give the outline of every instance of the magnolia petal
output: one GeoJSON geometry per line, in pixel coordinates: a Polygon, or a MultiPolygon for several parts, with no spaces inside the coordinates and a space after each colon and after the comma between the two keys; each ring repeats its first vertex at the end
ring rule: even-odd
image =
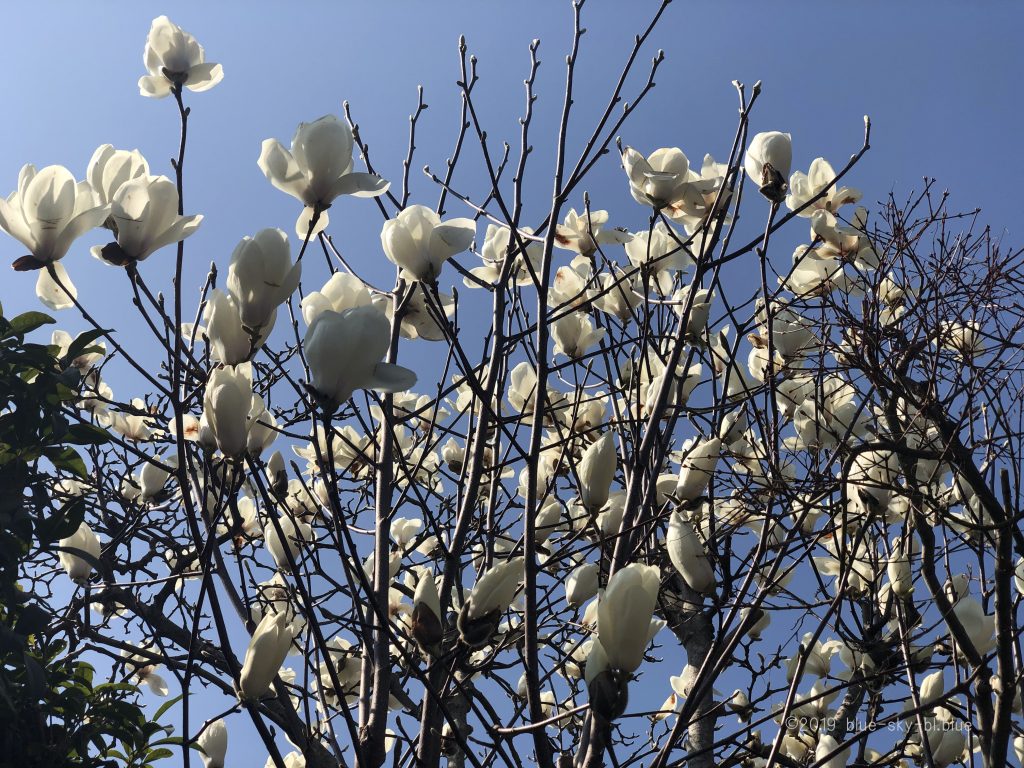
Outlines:
{"type": "Polygon", "coordinates": [[[412,370],[399,365],[387,363],[378,363],[375,367],[370,386],[372,389],[391,393],[404,391],[412,388],[416,384],[417,376],[412,370]]]}
{"type": "Polygon", "coordinates": [[[333,187],[334,196],[349,195],[357,197],[376,197],[384,194],[390,188],[390,182],[374,174],[354,172],[346,174],[338,178],[333,187]]]}
{"type": "Polygon", "coordinates": [[[211,63],[204,63],[192,66],[188,73],[188,79],[185,85],[186,88],[194,92],[202,92],[208,90],[218,84],[223,78],[223,68],[221,64],[211,63]]]}
{"type": "Polygon", "coordinates": [[[77,298],[77,290],[63,265],[59,262],[54,262],[52,266],[57,278],[55,281],[47,268],[39,270],[36,286],[36,294],[40,301],[49,308],[55,310],[67,309],[74,306],[73,299],[77,298]]]}
{"type": "Polygon", "coordinates": [[[153,98],[164,98],[171,94],[171,83],[163,76],[148,75],[140,77],[138,84],[139,90],[142,96],[153,98]]]}
{"type": "Polygon", "coordinates": [[[170,244],[179,242],[187,238],[196,231],[203,218],[202,214],[180,217],[174,224],[150,243],[145,256],[139,256],[140,261],[146,258],[154,252],[170,244]]]}
{"type": "Polygon", "coordinates": [[[308,185],[308,180],[291,153],[276,139],[267,139],[262,142],[260,155],[257,162],[260,169],[273,186],[303,202],[308,185]]]}
{"type": "Polygon", "coordinates": [[[311,241],[313,239],[327,228],[329,224],[329,217],[327,211],[322,211],[312,233],[310,233],[310,224],[314,211],[314,207],[304,207],[297,219],[295,229],[297,236],[304,242],[308,235],[311,241]]]}

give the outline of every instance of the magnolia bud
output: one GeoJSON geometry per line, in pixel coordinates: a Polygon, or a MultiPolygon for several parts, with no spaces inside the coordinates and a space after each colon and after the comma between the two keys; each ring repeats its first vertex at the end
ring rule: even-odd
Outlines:
{"type": "Polygon", "coordinates": [[[283,457],[279,450],[273,453],[268,461],[266,469],[267,477],[271,487],[272,492],[279,496],[283,495],[287,491],[288,485],[288,479],[283,457]]]}
{"type": "MultiPolygon", "coordinates": [[[[102,551],[99,539],[87,523],[82,522],[77,530],[70,536],[59,540],[59,547],[79,550],[97,559],[102,551]]],[[[72,580],[79,583],[83,583],[87,581],[93,569],[92,565],[89,561],[70,552],[61,551],[58,555],[61,565],[72,580]]]]}
{"type": "Polygon", "coordinates": [[[239,683],[240,695],[243,700],[257,700],[266,693],[284,661],[290,647],[293,638],[287,615],[283,613],[269,612],[262,619],[254,632],[246,652],[239,683]]]}
{"type": "Polygon", "coordinates": [[[593,513],[600,510],[608,501],[611,486],[617,466],[617,455],[612,432],[606,432],[584,451],[578,470],[580,485],[580,496],[584,506],[593,513]]]}
{"type": "Polygon", "coordinates": [[[224,768],[227,747],[228,735],[226,726],[222,720],[218,719],[210,724],[202,733],[197,740],[198,745],[203,749],[202,759],[206,768],[224,768]]]}
{"type": "Polygon", "coordinates": [[[792,161],[792,142],[790,134],[776,131],[757,133],[751,141],[745,156],[745,171],[753,182],[759,185],[759,190],[770,202],[781,203],[785,198],[792,161]]]}
{"type": "Polygon", "coordinates": [[[428,569],[421,573],[415,592],[413,612],[411,618],[411,630],[414,638],[423,650],[432,655],[438,650],[444,634],[439,597],[434,576],[428,569]]]}

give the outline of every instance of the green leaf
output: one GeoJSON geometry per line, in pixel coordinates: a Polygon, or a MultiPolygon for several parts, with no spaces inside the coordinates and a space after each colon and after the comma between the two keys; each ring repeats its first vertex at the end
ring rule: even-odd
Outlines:
{"type": "Polygon", "coordinates": [[[10,334],[19,334],[24,335],[46,324],[54,324],[55,320],[50,316],[38,311],[30,311],[14,317],[10,322],[9,331],[10,334]]]}
{"type": "Polygon", "coordinates": [[[88,479],[87,471],[84,462],[77,452],[72,448],[49,447],[43,451],[44,455],[52,462],[55,468],[69,471],[83,479],[88,479]]]}
{"type": "Polygon", "coordinates": [[[79,445],[99,445],[104,444],[110,441],[110,435],[105,429],[90,423],[82,422],[80,423],[72,424],[69,428],[66,442],[79,445]]]}
{"type": "Polygon", "coordinates": [[[38,606],[30,603],[23,606],[15,628],[16,632],[24,636],[34,635],[39,633],[49,625],[50,614],[38,606]]]}
{"type": "Polygon", "coordinates": [[[153,717],[153,721],[159,721],[160,717],[169,709],[183,699],[183,695],[179,694],[163,703],[156,711],[153,717]]]}
{"type": "Polygon", "coordinates": [[[81,334],[75,338],[69,346],[66,357],[69,361],[87,352],[101,352],[100,348],[91,346],[93,341],[111,332],[110,330],[98,329],[92,329],[81,334]]]}
{"type": "Polygon", "coordinates": [[[38,521],[36,525],[36,535],[43,547],[61,539],[70,536],[78,529],[84,518],[87,505],[84,497],[78,497],[69,501],[61,510],[46,518],[38,521]]]}

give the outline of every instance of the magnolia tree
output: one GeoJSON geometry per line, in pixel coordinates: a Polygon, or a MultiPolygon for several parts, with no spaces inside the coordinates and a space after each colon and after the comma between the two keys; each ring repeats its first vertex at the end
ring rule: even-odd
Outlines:
{"type": "Polygon", "coordinates": [[[106,430],[112,441],[85,448],[83,469],[49,468],[51,509],[81,509],[82,525],[52,553],[25,561],[21,585],[51,617],[48,629],[108,660],[113,675],[183,699],[173,712],[179,735],[208,766],[224,766],[231,733],[260,735],[271,766],[355,766],[688,766],[1001,765],[1024,752],[1018,607],[1024,582],[1024,535],[1020,532],[1022,260],[931,190],[866,211],[846,180],[869,147],[870,123],[848,163],[793,169],[790,133],[756,130],[760,87],[735,84],[740,115],[727,155],[692,164],[679,148],[628,147],[629,116],[654,87],[660,51],[632,94],[627,83],[667,2],[639,36],[606,106],[579,147],[567,138],[582,30],[577,0],[554,169],[548,199],[527,201],[522,184],[530,156],[539,43],[531,45],[519,148],[493,145],[475,109],[476,61],[461,44],[461,126],[443,176],[424,169],[440,199],[430,207],[409,193],[420,94],[400,185],[377,175],[349,111],[300,122],[289,147],[269,137],[255,157],[296,232],[270,228],[245,235],[197,287],[181,284],[183,259],[202,216],[187,213],[187,120],[223,77],[193,36],[160,16],[146,40],[141,95],[176,103],[182,142],[166,177],[136,151],[100,146],[80,182],[64,167],[23,168],[16,191],[0,204],[0,225],[29,251],[13,267],[35,273],[40,301],[95,326],[88,349],[56,330],[51,341],[80,388],[65,417],[106,430]],[[140,330],[132,339],[99,326],[71,282],[87,238],[94,256],[125,272],[140,330]],[[372,286],[343,254],[347,228],[329,221],[337,208],[381,220],[379,257],[394,263],[394,282],[372,286]],[[636,208],[609,212],[584,180],[597,163],[620,163],[636,208]],[[148,258],[174,261],[177,277],[167,298],[146,281],[148,258]],[[485,181],[462,179],[462,158],[479,157],[485,181]],[[146,388],[127,393],[106,371],[124,370],[146,388]]]}

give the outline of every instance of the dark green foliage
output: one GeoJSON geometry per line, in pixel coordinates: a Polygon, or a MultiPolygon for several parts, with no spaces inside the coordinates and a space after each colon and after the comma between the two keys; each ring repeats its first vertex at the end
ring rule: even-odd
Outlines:
{"type": "Polygon", "coordinates": [[[0,311],[0,660],[0,766],[25,767],[145,765],[172,754],[168,748],[179,740],[165,736],[170,730],[149,719],[137,703],[138,689],[129,683],[94,683],[94,670],[68,647],[76,641],[62,630],[49,611],[18,585],[19,563],[26,556],[48,552],[56,564],[58,541],[74,532],[83,520],[86,506],[79,498],[53,512],[40,464],[86,478],[86,466],[75,445],[99,445],[110,439],[104,430],[92,425],[70,422],[60,409],[76,399],[80,374],[69,362],[88,350],[99,334],[93,331],[77,337],[64,357],[56,358],[56,347],[26,341],[26,334],[55,321],[43,313],[29,312],[7,321],[0,311]]]}

